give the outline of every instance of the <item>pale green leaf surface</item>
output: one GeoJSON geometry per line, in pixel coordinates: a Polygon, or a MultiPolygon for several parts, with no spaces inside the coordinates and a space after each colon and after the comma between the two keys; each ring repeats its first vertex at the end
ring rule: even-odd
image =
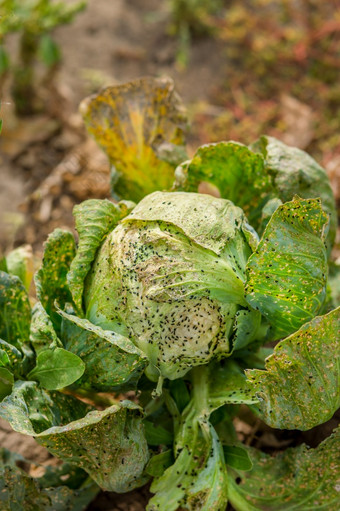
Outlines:
{"type": "Polygon", "coordinates": [[[227,200],[213,197],[204,194],[176,192],[169,193],[156,191],[143,199],[123,221],[123,224],[132,220],[153,221],[160,221],[172,224],[181,229],[186,236],[201,246],[215,252],[219,256],[231,238],[236,236],[245,220],[243,211],[227,200]]]}
{"type": "Polygon", "coordinates": [[[272,457],[254,449],[249,450],[253,465],[253,469],[248,472],[237,472],[236,476],[240,478],[239,485],[235,482],[234,477],[228,477],[228,486],[229,500],[236,511],[339,511],[339,473],[340,467],[338,450],[340,437],[338,428],[330,437],[325,440],[316,448],[310,449],[304,444],[294,448],[290,448],[272,457]]]}
{"type": "Polygon", "coordinates": [[[44,255],[42,264],[35,276],[35,281],[37,296],[48,315],[51,319],[57,334],[59,335],[61,318],[56,311],[55,301],[59,306],[63,307],[65,303],[72,301],[72,297],[67,284],[66,276],[69,270],[71,262],[75,256],[75,243],[73,235],[70,232],[59,229],[55,229],[49,236],[44,246],[44,255]]]}
{"type": "Polygon", "coordinates": [[[23,345],[28,342],[29,336],[29,331],[31,316],[31,309],[27,293],[22,283],[18,277],[10,275],[0,270],[0,338],[19,349],[23,345]]]}
{"type": "Polygon", "coordinates": [[[73,299],[78,311],[82,311],[83,301],[83,297],[84,281],[98,250],[108,233],[115,227],[118,222],[128,211],[126,204],[121,205],[117,205],[107,200],[89,199],[74,207],[73,213],[75,218],[76,229],[79,236],[79,242],[76,255],[71,264],[67,277],[67,281],[72,294],[73,299]]]}
{"type": "Polygon", "coordinates": [[[62,338],[65,349],[79,356],[87,366],[84,375],[76,384],[85,388],[100,391],[110,391],[120,389],[126,390],[135,388],[136,384],[147,364],[146,356],[127,338],[119,334],[101,328],[84,319],[65,312],[59,311],[63,319],[62,328],[62,338]]]}
{"type": "Polygon", "coordinates": [[[101,488],[109,491],[126,492],[141,484],[141,476],[149,456],[142,421],[142,412],[139,406],[129,401],[123,401],[102,411],[95,410],[73,397],[56,392],[45,391],[32,382],[17,382],[11,395],[7,396],[0,405],[0,416],[9,422],[15,431],[33,436],[54,455],[65,461],[75,464],[87,472],[101,488]]]}
{"type": "Polygon", "coordinates": [[[230,352],[229,336],[232,332],[234,316],[240,305],[247,306],[244,296],[245,265],[251,250],[242,231],[244,213],[226,200],[197,194],[156,192],[141,201],[137,207],[109,234],[100,248],[86,281],[84,294],[87,319],[104,329],[118,332],[127,337],[147,355],[150,363],[148,376],[156,381],[159,374],[172,380],[182,376],[192,367],[207,363],[211,359],[221,353],[226,354],[230,352]]]}
{"type": "Polygon", "coordinates": [[[28,374],[28,378],[39,382],[42,387],[48,390],[57,390],[68,386],[77,381],[83,374],[85,370],[85,363],[75,354],[62,348],[57,347],[50,349],[45,349],[38,354],[36,361],[36,365],[32,371],[28,374]]]}
{"type": "Polygon", "coordinates": [[[340,308],[323,316],[317,317],[303,326],[295,333],[282,341],[275,347],[274,352],[266,361],[266,371],[258,370],[251,370],[247,371],[248,380],[252,383],[259,401],[260,416],[269,425],[275,428],[307,430],[330,419],[340,405],[340,308]]]}
{"type": "Polygon", "coordinates": [[[323,304],[326,294],[327,266],[327,255],[324,240],[324,235],[327,222],[326,214],[322,211],[319,199],[305,200],[296,198],[292,201],[285,203],[276,210],[268,224],[256,250],[250,257],[247,264],[246,300],[254,309],[258,309],[267,319],[272,326],[276,338],[288,335],[298,329],[301,325],[315,316],[323,304]]]}
{"type": "Polygon", "coordinates": [[[330,227],[327,239],[328,243],[328,248],[330,249],[334,241],[337,223],[337,218],[334,195],[326,171],[310,156],[305,152],[295,147],[291,147],[273,137],[263,136],[252,145],[252,149],[262,154],[265,160],[265,169],[268,174],[272,176],[273,186],[277,191],[277,195],[283,202],[290,201],[296,194],[305,199],[312,198],[321,198],[322,206],[323,210],[330,216],[330,227]]]}
{"type": "Polygon", "coordinates": [[[227,501],[227,475],[222,446],[214,429],[206,418],[200,417],[191,402],[184,413],[183,420],[175,441],[175,462],[159,477],[154,479],[150,489],[156,495],[151,498],[147,507],[147,511],[175,511],[179,508],[190,509],[213,509],[217,511],[224,511],[227,501]]]}
{"type": "Polygon", "coordinates": [[[187,123],[186,115],[180,100],[174,91],[174,86],[172,80],[165,78],[155,78],[147,77],[124,84],[107,88],[83,101],[80,109],[83,116],[88,130],[107,154],[115,170],[112,183],[114,194],[123,198],[127,197],[137,201],[153,191],[171,188],[174,177],[174,167],[186,158],[186,153],[184,145],[184,133],[187,123]]]}

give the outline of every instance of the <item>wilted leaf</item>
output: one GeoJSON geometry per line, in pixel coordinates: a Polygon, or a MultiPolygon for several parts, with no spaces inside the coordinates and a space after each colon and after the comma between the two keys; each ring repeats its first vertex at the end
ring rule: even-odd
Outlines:
{"type": "Polygon", "coordinates": [[[29,331],[31,316],[31,310],[27,293],[22,283],[18,277],[10,275],[0,270],[0,338],[20,349],[22,345],[28,342],[29,336],[29,331]]]}
{"type": "Polygon", "coordinates": [[[129,209],[124,202],[119,206],[107,200],[89,199],[74,207],[73,213],[75,217],[76,228],[79,235],[79,242],[76,255],[72,262],[67,277],[68,284],[72,294],[73,299],[78,311],[82,311],[82,297],[85,277],[89,271],[98,249],[101,245],[107,235],[116,225],[120,219],[128,213],[129,209]]]}
{"type": "Polygon", "coordinates": [[[254,386],[259,402],[260,415],[266,423],[275,428],[307,430],[330,419],[340,405],[340,370],[339,366],[340,320],[340,308],[325,315],[314,319],[301,327],[299,331],[282,341],[275,347],[274,352],[266,361],[266,371],[258,370],[249,370],[247,374],[248,378],[254,386]]]}
{"type": "Polygon", "coordinates": [[[246,300],[254,309],[258,309],[267,319],[273,328],[273,336],[277,338],[288,335],[298,329],[301,325],[315,316],[323,304],[326,294],[327,266],[327,255],[324,241],[327,218],[326,214],[322,211],[320,201],[316,199],[305,200],[296,198],[292,201],[284,204],[277,209],[268,224],[256,250],[250,257],[247,264],[246,300]]]}
{"type": "Polygon", "coordinates": [[[254,511],[310,511],[314,510],[335,511],[339,508],[339,460],[338,449],[340,436],[339,429],[314,449],[310,449],[304,444],[294,448],[290,448],[272,457],[254,449],[250,450],[250,454],[253,464],[252,470],[248,472],[238,472],[233,477],[228,477],[228,495],[233,508],[237,511],[249,510],[254,511]],[[233,480],[238,477],[238,484],[233,480]]]}
{"type": "Polygon", "coordinates": [[[101,488],[109,491],[126,492],[143,483],[142,473],[149,456],[142,421],[142,412],[140,406],[128,401],[123,401],[102,411],[94,410],[75,398],[56,392],[48,392],[41,389],[34,382],[17,382],[11,395],[6,397],[0,404],[0,416],[7,420],[15,431],[33,436],[38,442],[49,450],[52,454],[85,470],[101,488]]]}
{"type": "Polygon", "coordinates": [[[62,348],[58,348],[44,350],[39,353],[36,360],[36,365],[32,371],[28,374],[28,378],[39,382],[42,387],[48,390],[56,390],[70,385],[79,379],[83,374],[85,370],[85,363],[76,355],[62,348]]]}
{"type": "Polygon", "coordinates": [[[332,246],[334,241],[337,223],[337,218],[334,195],[326,171],[310,156],[305,152],[295,147],[291,147],[272,137],[263,136],[251,146],[253,150],[262,153],[265,160],[265,171],[272,176],[273,185],[277,192],[277,196],[284,202],[292,200],[296,194],[305,199],[312,198],[321,198],[322,209],[330,216],[330,227],[327,239],[329,251],[332,246]]]}
{"type": "Polygon", "coordinates": [[[99,391],[110,391],[122,388],[126,390],[134,388],[147,364],[146,356],[128,339],[119,334],[100,328],[86,319],[82,319],[70,314],[60,311],[63,318],[62,329],[62,339],[65,348],[80,357],[86,365],[86,369],[82,378],[76,384],[80,386],[99,391]]]}
{"type": "Polygon", "coordinates": [[[121,85],[107,88],[97,94],[84,100],[80,109],[88,129],[98,143],[108,155],[111,163],[115,168],[115,173],[113,181],[113,190],[120,198],[127,198],[138,201],[146,195],[156,190],[170,189],[174,179],[174,167],[187,158],[184,146],[184,132],[187,122],[183,107],[174,90],[173,82],[167,78],[143,78],[121,85]]]}
{"type": "Polygon", "coordinates": [[[141,410],[135,403],[124,401],[118,405],[114,405],[103,411],[92,411],[83,418],[66,425],[48,430],[36,437],[37,441],[47,448],[51,453],[62,459],[76,464],[87,472],[102,489],[121,493],[131,490],[140,484],[140,478],[149,457],[147,444],[144,435],[141,410]]]}
{"type": "Polygon", "coordinates": [[[55,300],[61,308],[67,302],[72,302],[72,297],[67,285],[66,275],[69,270],[71,262],[75,256],[75,242],[73,236],[70,232],[59,229],[55,229],[49,236],[45,244],[44,256],[41,268],[38,271],[35,276],[35,282],[38,298],[45,309],[52,322],[57,334],[59,335],[61,319],[56,311],[55,300]]]}
{"type": "Polygon", "coordinates": [[[48,391],[41,389],[37,383],[32,381],[18,381],[14,384],[12,394],[6,397],[0,404],[0,416],[9,422],[14,431],[28,435],[35,436],[47,429],[61,424],[66,424],[74,420],[80,419],[94,408],[75,398],[56,391],[48,391]]]}

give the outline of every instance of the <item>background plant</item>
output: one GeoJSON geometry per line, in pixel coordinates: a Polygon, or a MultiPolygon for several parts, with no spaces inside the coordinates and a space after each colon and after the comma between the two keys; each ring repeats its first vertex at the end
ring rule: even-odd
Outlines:
{"type": "Polygon", "coordinates": [[[54,28],[63,24],[70,23],[78,13],[86,7],[86,1],[77,2],[72,5],[51,0],[1,0],[0,5],[1,22],[0,27],[0,78],[3,83],[6,75],[12,75],[12,93],[18,115],[29,115],[36,111],[38,98],[37,93],[36,62],[39,57],[48,69],[49,80],[51,80],[57,65],[60,61],[60,52],[51,35],[54,28]],[[6,47],[6,39],[13,33],[19,33],[19,48],[16,63],[11,63],[6,47]]]}

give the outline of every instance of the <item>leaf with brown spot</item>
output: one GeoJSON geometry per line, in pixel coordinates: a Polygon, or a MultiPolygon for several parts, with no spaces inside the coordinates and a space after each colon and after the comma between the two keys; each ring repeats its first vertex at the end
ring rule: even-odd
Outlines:
{"type": "Polygon", "coordinates": [[[228,498],[233,507],[237,511],[310,511],[314,510],[335,511],[339,510],[339,472],[340,468],[338,450],[340,435],[339,427],[330,437],[325,440],[315,449],[310,449],[304,444],[294,448],[290,448],[272,457],[254,449],[247,448],[253,463],[253,469],[247,472],[233,471],[228,480],[228,498]]]}
{"type": "Polygon", "coordinates": [[[44,255],[41,267],[35,275],[35,281],[37,296],[52,322],[57,334],[59,334],[61,320],[56,311],[55,300],[61,308],[67,302],[71,302],[72,298],[66,278],[68,272],[76,250],[74,238],[70,232],[60,229],[55,229],[49,236],[44,245],[44,255]]]}
{"type": "Polygon", "coordinates": [[[272,337],[277,339],[293,333],[304,323],[312,319],[320,311],[325,299],[328,268],[327,263],[327,254],[324,240],[327,228],[327,215],[323,212],[320,201],[316,199],[301,199],[297,197],[292,201],[279,206],[272,216],[268,224],[257,248],[248,260],[246,269],[247,279],[245,292],[247,302],[255,309],[260,311],[272,326],[272,337]]]}
{"type": "Polygon", "coordinates": [[[317,317],[303,326],[295,333],[282,341],[275,347],[274,352],[266,361],[266,370],[251,370],[247,371],[248,380],[253,384],[259,403],[260,417],[269,425],[275,428],[307,430],[330,419],[340,405],[340,361],[339,357],[340,341],[340,308],[323,316],[317,317]]]}
{"type": "Polygon", "coordinates": [[[34,382],[15,382],[11,396],[7,396],[0,404],[0,416],[9,422],[13,429],[20,433],[32,436],[55,456],[69,462],[86,471],[101,488],[108,491],[126,492],[144,483],[148,479],[141,476],[149,457],[148,448],[144,433],[142,409],[135,403],[128,401],[123,401],[102,411],[95,410],[76,398],[56,391],[44,391],[34,382]]]}
{"type": "Polygon", "coordinates": [[[187,124],[187,119],[181,101],[175,92],[172,80],[168,78],[155,78],[147,77],[116,86],[109,87],[83,101],[80,108],[88,130],[102,148],[107,154],[115,170],[112,183],[114,194],[122,198],[127,198],[138,201],[146,195],[156,190],[162,190],[171,188],[174,178],[174,169],[177,164],[186,159],[184,134],[187,124]]]}
{"type": "Polygon", "coordinates": [[[335,204],[335,199],[327,173],[310,155],[296,147],[291,147],[278,140],[273,137],[263,136],[251,146],[252,150],[262,154],[265,160],[265,171],[271,178],[276,192],[276,196],[283,202],[290,201],[296,194],[305,199],[312,198],[320,198],[323,210],[330,218],[330,227],[327,236],[327,244],[329,252],[333,244],[337,225],[337,216],[335,204]]]}

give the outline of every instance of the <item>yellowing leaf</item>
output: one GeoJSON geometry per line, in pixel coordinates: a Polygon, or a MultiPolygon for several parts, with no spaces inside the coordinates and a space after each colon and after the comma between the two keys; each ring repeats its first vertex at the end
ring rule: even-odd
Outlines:
{"type": "Polygon", "coordinates": [[[122,198],[128,198],[137,202],[146,195],[156,190],[170,189],[174,179],[174,169],[177,164],[186,159],[186,154],[184,146],[184,132],[186,128],[187,121],[181,101],[175,92],[172,80],[165,78],[154,79],[149,77],[133,81],[122,85],[109,87],[95,95],[89,97],[82,102],[80,109],[88,129],[98,143],[107,154],[111,163],[115,168],[113,179],[113,186],[115,194],[122,198]]]}

